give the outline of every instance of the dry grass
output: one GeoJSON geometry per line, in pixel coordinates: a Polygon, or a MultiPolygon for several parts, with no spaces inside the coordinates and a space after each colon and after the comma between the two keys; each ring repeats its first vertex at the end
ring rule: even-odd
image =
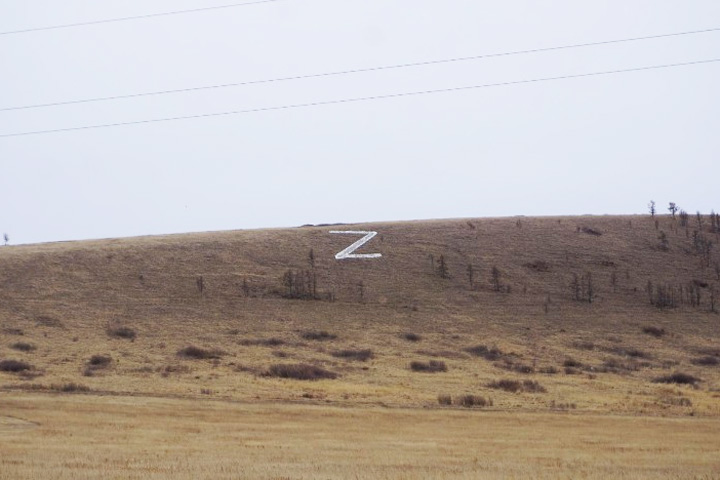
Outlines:
{"type": "MultiPolygon", "coordinates": [[[[332,228],[314,227],[279,230],[245,231],[4,247],[0,251],[0,359],[31,363],[46,384],[84,383],[95,392],[188,396],[209,388],[214,398],[242,401],[294,401],[309,393],[325,402],[347,405],[387,405],[419,408],[437,404],[437,393],[492,395],[496,410],[551,410],[551,404],[576,404],[578,412],[631,413],[651,415],[720,415],[720,370],[708,359],[720,344],[719,315],[709,312],[708,290],[720,287],[712,269],[704,268],[691,252],[692,239],[668,217],[658,218],[672,245],[668,252],[657,252],[655,223],[646,216],[539,218],[480,219],[373,224],[342,227],[380,232],[363,250],[384,253],[380,260],[338,262],[333,257],[351,239],[327,233],[332,228]],[[646,288],[648,278],[657,284],[694,285],[694,279],[707,283],[699,308],[688,305],[661,311],[650,304],[646,288]],[[284,272],[307,270],[309,249],[313,249],[319,301],[282,299],[284,272]],[[681,371],[704,380],[689,395],[693,407],[665,404],[653,379],[681,371]],[[331,382],[297,383],[261,375],[280,360],[292,364],[311,364],[342,375],[331,382]],[[515,395],[487,388],[487,383],[516,376],[542,382],[546,395],[515,395]],[[592,274],[595,295],[593,303],[574,301],[570,287],[573,275],[592,274]],[[416,373],[407,366],[426,357],[445,362],[447,371],[433,375],[416,373]],[[88,359],[99,352],[114,359],[112,365],[89,378],[82,375],[88,359]],[[344,350],[371,350],[372,361],[352,362],[336,355],[344,350]],[[494,264],[502,273],[503,292],[493,291],[491,268],[494,264]],[[443,254],[449,278],[439,278],[436,271],[438,257],[443,254]],[[33,352],[11,348],[20,341],[37,347],[33,352]],[[578,362],[566,376],[562,364],[569,357],[578,362]],[[473,287],[468,283],[467,266],[474,265],[473,287]],[[198,275],[205,281],[202,296],[197,287],[198,275]],[[664,335],[643,332],[649,325],[664,335]],[[603,233],[588,235],[583,228],[603,233]]],[[[14,373],[0,372],[0,388],[26,388],[28,381],[14,373]]]]}
{"type": "Polygon", "coordinates": [[[670,419],[549,413],[539,414],[460,409],[415,410],[287,405],[240,404],[210,401],[140,398],[114,398],[77,395],[5,394],[0,422],[0,480],[118,478],[186,480],[197,478],[231,479],[332,478],[422,479],[427,478],[468,479],[514,478],[657,479],[715,478],[720,468],[720,419],[670,419]]]}

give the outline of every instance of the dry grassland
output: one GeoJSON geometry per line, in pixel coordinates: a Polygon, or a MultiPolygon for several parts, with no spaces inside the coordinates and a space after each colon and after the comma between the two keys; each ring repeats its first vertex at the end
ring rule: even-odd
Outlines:
{"type": "Polygon", "coordinates": [[[612,217],[517,218],[413,222],[212,233],[7,247],[0,250],[0,478],[44,478],[49,470],[69,478],[144,478],[189,477],[334,478],[354,477],[407,478],[557,477],[578,478],[716,478],[720,409],[720,314],[720,257],[717,246],[703,253],[702,245],[720,245],[720,236],[708,223],[683,225],[669,217],[612,217]],[[356,238],[328,233],[335,229],[380,232],[362,251],[383,253],[381,259],[336,261],[333,256],[356,238]],[[674,305],[659,306],[659,295],[674,305]],[[25,429],[22,419],[39,424],[25,429]]]}
{"type": "Polygon", "coordinates": [[[592,415],[322,407],[294,405],[241,404],[207,401],[14,394],[2,396],[0,407],[7,417],[0,417],[0,479],[180,479],[207,478],[220,479],[259,478],[275,479],[362,478],[396,479],[437,478],[459,479],[494,478],[650,479],[665,478],[717,478],[720,473],[720,419],[675,418],[671,419],[592,415]]]}

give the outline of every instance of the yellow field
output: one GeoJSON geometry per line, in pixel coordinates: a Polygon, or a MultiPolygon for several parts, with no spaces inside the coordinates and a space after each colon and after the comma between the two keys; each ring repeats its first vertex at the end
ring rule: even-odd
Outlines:
{"type": "Polygon", "coordinates": [[[720,419],[671,418],[479,411],[355,408],[320,406],[250,404],[146,398],[9,394],[0,399],[0,479],[185,479],[202,478],[225,479],[252,478],[284,479],[429,478],[469,479],[482,478],[580,478],[595,479],[720,478],[720,419]]]}

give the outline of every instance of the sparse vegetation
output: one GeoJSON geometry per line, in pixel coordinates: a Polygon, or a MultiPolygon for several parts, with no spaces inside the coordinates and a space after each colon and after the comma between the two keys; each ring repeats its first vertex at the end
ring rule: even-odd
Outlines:
{"type": "Polygon", "coordinates": [[[27,362],[9,359],[0,361],[0,372],[17,373],[33,370],[33,366],[27,362]]]}
{"type": "Polygon", "coordinates": [[[65,393],[85,393],[91,390],[88,386],[73,382],[68,383],[60,384],[53,384],[50,386],[50,390],[65,393]]]}
{"type": "Polygon", "coordinates": [[[328,341],[337,339],[337,335],[328,332],[323,330],[319,331],[306,331],[301,333],[301,337],[306,340],[321,341],[328,341]]]}
{"type": "Polygon", "coordinates": [[[207,349],[199,347],[192,345],[180,349],[177,353],[181,357],[191,359],[219,359],[223,355],[222,351],[215,349],[207,349]]]}
{"type": "Polygon", "coordinates": [[[658,377],[652,380],[655,383],[668,383],[690,385],[696,386],[695,385],[702,380],[690,374],[680,372],[676,372],[669,375],[658,377]]]}
{"type": "Polygon", "coordinates": [[[240,345],[247,346],[255,346],[276,347],[281,346],[287,343],[282,339],[273,337],[266,339],[243,339],[238,342],[240,345]]]}
{"type": "Polygon", "coordinates": [[[429,362],[413,361],[410,365],[410,370],[417,372],[431,373],[446,372],[447,368],[445,362],[436,360],[430,360],[429,362]]]}
{"type": "Polygon", "coordinates": [[[37,347],[35,345],[25,342],[18,342],[11,344],[10,347],[16,350],[24,352],[30,352],[35,351],[37,347]]]}
{"type": "Polygon", "coordinates": [[[411,342],[418,342],[422,340],[422,338],[420,335],[413,333],[406,332],[401,335],[401,338],[411,342]]]}
{"type": "Polygon", "coordinates": [[[490,388],[502,390],[512,393],[528,392],[529,393],[545,393],[546,389],[536,381],[532,380],[523,380],[523,381],[507,379],[500,379],[489,383],[486,385],[490,388]]]}
{"type": "Polygon", "coordinates": [[[315,381],[325,379],[334,379],[339,376],[335,373],[320,367],[313,365],[300,363],[302,364],[280,364],[272,365],[263,376],[309,381],[315,381]]]}
{"type": "Polygon", "coordinates": [[[466,348],[465,351],[475,356],[483,358],[489,361],[494,361],[498,360],[503,356],[503,352],[499,348],[495,347],[488,347],[485,345],[477,345],[472,347],[466,348]]]}
{"type": "Polygon", "coordinates": [[[705,357],[696,358],[691,361],[692,364],[703,366],[716,366],[720,365],[720,358],[713,356],[703,356],[705,357]]]}
{"type": "Polygon", "coordinates": [[[135,330],[129,327],[125,326],[109,326],[106,331],[108,335],[112,338],[116,338],[127,339],[133,341],[136,339],[137,334],[135,330]]]}
{"type": "Polygon", "coordinates": [[[642,328],[643,333],[645,333],[653,336],[657,338],[663,337],[666,333],[665,329],[653,326],[647,326],[642,328]]]}
{"type": "Polygon", "coordinates": [[[493,406],[493,400],[479,395],[465,394],[456,398],[457,405],[467,408],[493,406]]]}
{"type": "Polygon", "coordinates": [[[374,357],[372,350],[368,349],[352,350],[354,349],[346,349],[332,352],[331,355],[335,357],[340,358],[351,360],[362,361],[364,362],[374,357]]]}

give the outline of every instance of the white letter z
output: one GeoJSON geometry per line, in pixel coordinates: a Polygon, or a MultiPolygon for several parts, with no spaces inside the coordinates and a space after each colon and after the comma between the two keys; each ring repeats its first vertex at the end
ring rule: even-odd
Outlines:
{"type": "Polygon", "coordinates": [[[379,253],[365,254],[354,254],[354,252],[377,235],[377,232],[371,231],[330,231],[331,234],[345,234],[364,235],[364,237],[358,240],[348,247],[336,254],[335,259],[339,260],[351,258],[378,258],[383,256],[379,253]]]}

